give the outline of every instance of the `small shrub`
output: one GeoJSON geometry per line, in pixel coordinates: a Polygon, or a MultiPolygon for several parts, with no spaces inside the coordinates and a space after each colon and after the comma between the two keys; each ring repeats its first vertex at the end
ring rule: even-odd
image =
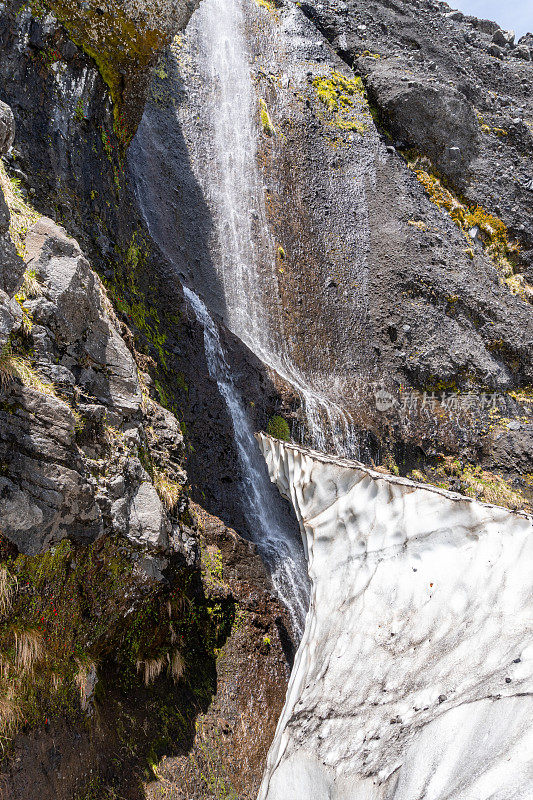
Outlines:
{"type": "Polygon", "coordinates": [[[284,441],[288,441],[291,439],[289,426],[286,420],[281,415],[275,415],[268,421],[267,431],[268,435],[284,441]]]}

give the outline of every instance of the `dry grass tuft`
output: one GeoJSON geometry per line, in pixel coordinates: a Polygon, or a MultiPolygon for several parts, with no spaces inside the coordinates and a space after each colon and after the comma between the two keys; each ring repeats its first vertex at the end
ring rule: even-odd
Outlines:
{"type": "Polygon", "coordinates": [[[83,662],[76,658],[78,670],[75,676],[75,681],[80,694],[80,703],[83,711],[88,711],[90,707],[96,683],[97,675],[97,663],[91,660],[83,662]]]}
{"type": "Polygon", "coordinates": [[[23,716],[20,709],[13,697],[10,688],[5,695],[0,697],[0,749],[5,750],[5,739],[9,739],[15,732],[18,724],[23,716]]]}
{"type": "Polygon", "coordinates": [[[63,681],[60,675],[55,672],[51,672],[50,677],[50,682],[52,691],[54,694],[58,692],[61,687],[63,681]]]}
{"type": "Polygon", "coordinates": [[[164,657],[142,660],[137,660],[137,669],[138,673],[143,673],[144,682],[146,686],[154,682],[157,677],[161,674],[164,668],[165,661],[164,657]]]}
{"type": "Polygon", "coordinates": [[[23,282],[17,296],[20,296],[24,300],[38,297],[43,294],[43,288],[34,268],[29,267],[26,270],[23,277],[23,282]]]}
{"type": "Polygon", "coordinates": [[[173,680],[177,683],[183,674],[185,669],[185,663],[183,658],[180,652],[176,649],[171,654],[167,654],[167,656],[169,663],[168,671],[173,680]]]}
{"type": "Polygon", "coordinates": [[[182,493],[180,484],[172,480],[165,474],[154,469],[154,486],[165,508],[171,513],[176,511],[178,507],[180,498],[182,493]]]}
{"type": "Polygon", "coordinates": [[[5,565],[0,565],[0,615],[4,616],[11,610],[12,602],[12,598],[17,588],[18,582],[16,577],[10,574],[5,565]]]}
{"type": "Polygon", "coordinates": [[[43,639],[41,632],[35,629],[20,631],[14,630],[15,642],[15,660],[16,666],[24,672],[32,670],[35,664],[43,658],[45,650],[43,639]]]}
{"type": "Polygon", "coordinates": [[[14,353],[10,342],[6,342],[0,353],[0,388],[6,390],[15,379],[19,379],[23,385],[32,388],[41,393],[51,396],[57,397],[54,385],[43,379],[27,359],[14,353]]]}

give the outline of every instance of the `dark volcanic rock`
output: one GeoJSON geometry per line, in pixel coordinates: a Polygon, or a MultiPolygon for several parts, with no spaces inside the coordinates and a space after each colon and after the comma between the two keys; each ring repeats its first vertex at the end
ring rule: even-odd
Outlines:
{"type": "Polygon", "coordinates": [[[478,153],[481,135],[479,124],[471,104],[457,89],[443,85],[430,74],[423,78],[409,77],[403,68],[392,59],[372,61],[368,59],[364,61],[368,69],[366,80],[370,99],[380,110],[384,122],[396,139],[428,155],[441,173],[447,176],[458,186],[463,185],[467,178],[472,162],[478,153]]]}

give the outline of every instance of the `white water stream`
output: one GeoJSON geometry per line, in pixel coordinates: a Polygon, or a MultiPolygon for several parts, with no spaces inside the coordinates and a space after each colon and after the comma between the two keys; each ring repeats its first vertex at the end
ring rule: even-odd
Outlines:
{"type": "Polygon", "coordinates": [[[277,517],[276,510],[279,504],[268,500],[275,491],[270,483],[264,462],[255,441],[245,408],[233,381],[230,368],[226,360],[217,329],[205,305],[195,293],[184,287],[184,294],[198,321],[203,326],[206,358],[210,375],[215,380],[231,417],[236,445],[243,477],[244,510],[250,530],[263,558],[270,567],[273,583],[280,598],[288,609],[293,627],[298,639],[302,636],[308,601],[308,590],[305,561],[302,551],[297,542],[288,535],[277,517]]]}
{"type": "MultiPolygon", "coordinates": [[[[304,376],[292,361],[287,348],[276,274],[276,247],[270,232],[265,205],[263,179],[257,163],[258,101],[250,73],[252,58],[245,37],[245,8],[256,0],[203,0],[187,27],[185,51],[175,56],[186,90],[176,104],[177,127],[183,137],[188,164],[183,167],[192,171],[208,210],[211,223],[208,245],[216,290],[222,297],[224,323],[258,358],[295,389],[302,401],[306,426],[314,447],[358,456],[347,413],[328,396],[320,381],[304,376]]],[[[243,403],[237,390],[220,341],[219,332],[205,304],[193,290],[196,276],[192,267],[184,295],[203,328],[207,364],[231,417],[243,481],[243,508],[250,531],[271,571],[274,585],[290,613],[296,634],[301,635],[308,601],[307,571],[303,554],[276,516],[277,503],[243,403]]],[[[184,156],[175,143],[165,140],[165,130],[158,130],[157,117],[146,113],[131,150],[139,204],[153,238],[172,261],[173,250],[169,244],[172,222],[165,230],[160,213],[167,214],[172,186],[160,191],[159,182],[166,180],[161,171],[165,158],[174,159],[179,166],[184,156]],[[147,154],[157,154],[160,173],[146,168],[147,154]]]]}
{"type": "Polygon", "coordinates": [[[343,408],[328,395],[326,376],[304,375],[293,362],[286,345],[287,338],[279,296],[275,255],[277,249],[270,232],[265,205],[263,180],[257,163],[258,101],[250,73],[251,58],[244,32],[246,6],[256,0],[203,0],[188,26],[187,32],[194,84],[194,102],[184,104],[177,113],[193,155],[192,162],[195,175],[202,188],[214,221],[213,262],[223,291],[225,307],[224,320],[228,327],[269,367],[295,389],[301,399],[308,433],[312,444],[319,449],[359,457],[358,447],[352,434],[351,420],[343,408]]]}

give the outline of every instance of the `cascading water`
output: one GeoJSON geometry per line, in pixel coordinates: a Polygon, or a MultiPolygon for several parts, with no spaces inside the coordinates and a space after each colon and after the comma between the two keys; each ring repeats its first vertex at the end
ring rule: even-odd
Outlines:
{"type": "MultiPolygon", "coordinates": [[[[275,256],[276,250],[266,213],[263,179],[257,163],[258,101],[250,73],[251,57],[244,32],[246,12],[257,13],[249,0],[204,0],[187,27],[187,53],[173,53],[184,81],[185,99],[181,98],[176,107],[177,127],[184,138],[193,173],[209,209],[212,222],[209,244],[214,275],[202,285],[217,283],[223,299],[218,308],[227,326],[253,353],[296,391],[301,398],[307,437],[315,447],[359,458],[358,444],[354,436],[349,414],[325,387],[331,384],[331,376],[304,374],[294,361],[287,346],[288,335],[281,305],[275,256]]],[[[172,262],[174,254],[168,250],[168,233],[161,229],[162,206],[159,185],[153,180],[147,180],[135,154],[142,151],[145,163],[148,153],[163,165],[162,152],[171,162],[177,148],[168,142],[168,130],[161,132],[147,110],[132,148],[133,166],[139,200],[153,236],[172,262]]],[[[192,274],[185,282],[196,287],[197,276],[192,274]]]]}
{"type": "Polygon", "coordinates": [[[224,353],[217,328],[205,305],[195,293],[184,287],[184,294],[198,321],[203,326],[206,357],[210,375],[215,380],[231,417],[243,478],[244,508],[250,530],[256,541],[263,558],[270,567],[273,583],[280,598],[289,610],[295,634],[301,638],[308,602],[308,587],[305,577],[306,572],[303,554],[296,541],[291,539],[276,516],[277,503],[269,500],[275,490],[270,483],[264,462],[256,445],[252,430],[241,399],[236,389],[224,353]]]}
{"type": "MultiPolygon", "coordinates": [[[[271,237],[264,200],[264,188],[257,162],[257,99],[250,73],[251,58],[244,35],[244,10],[247,0],[204,0],[188,27],[188,37],[197,54],[195,59],[196,87],[201,94],[203,114],[209,122],[210,134],[203,140],[207,151],[197,163],[196,174],[211,207],[216,228],[216,267],[224,292],[226,324],[262,361],[296,389],[302,400],[308,430],[316,447],[326,450],[328,432],[332,448],[339,453],[353,450],[349,417],[342,408],[319,390],[299,371],[288,354],[275,265],[275,245],[271,237]]],[[[186,109],[183,113],[184,128],[192,123],[186,109]]]]}
{"type": "MultiPolygon", "coordinates": [[[[258,166],[258,102],[250,72],[251,57],[245,37],[245,12],[257,13],[247,0],[203,0],[188,26],[186,49],[175,48],[169,58],[174,60],[177,99],[161,126],[158,108],[147,109],[130,150],[130,161],[137,188],[138,202],[153,237],[187,286],[196,288],[199,279],[198,250],[195,240],[183,259],[186,235],[173,241],[174,228],[184,233],[184,214],[192,227],[197,222],[184,207],[195,190],[207,207],[209,224],[205,224],[210,273],[202,277],[203,292],[212,299],[225,324],[256,356],[296,390],[302,400],[306,429],[315,447],[359,457],[349,415],[320,385],[296,366],[287,346],[275,259],[276,249],[270,230],[265,205],[263,179],[258,166]],[[162,195],[161,179],[166,170],[166,181],[175,177],[181,201],[173,206],[168,187],[162,195]],[[182,175],[188,168],[194,177],[186,183],[182,175]]],[[[307,606],[307,579],[305,562],[297,542],[293,542],[275,512],[276,501],[242,401],[237,390],[220,341],[218,330],[202,299],[189,287],[184,295],[204,330],[205,353],[211,377],[215,380],[231,417],[243,483],[243,508],[250,531],[271,571],[276,589],[290,611],[295,630],[300,635],[307,606]]]]}

